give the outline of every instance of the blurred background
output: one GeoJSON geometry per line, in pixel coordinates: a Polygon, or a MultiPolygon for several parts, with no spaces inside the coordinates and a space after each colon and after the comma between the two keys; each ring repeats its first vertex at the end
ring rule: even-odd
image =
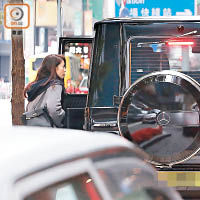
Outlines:
{"type": "MultiPolygon", "coordinates": [[[[200,13],[200,0],[179,0],[175,3],[171,0],[162,1],[152,0],[25,0],[22,2],[30,5],[30,28],[23,30],[25,67],[25,83],[27,84],[30,80],[30,64],[32,68],[38,68],[44,56],[48,54],[58,53],[58,36],[64,36],[68,37],[75,36],[89,36],[93,37],[94,33],[93,28],[94,23],[105,18],[116,17],[121,17],[154,16],[199,15],[200,13]]],[[[0,3],[0,99],[10,98],[11,90],[11,30],[4,27],[4,5],[12,1],[6,0],[1,0],[0,3]]]]}
{"type": "MultiPolygon", "coordinates": [[[[25,72],[25,83],[29,83],[29,71],[30,65],[39,65],[43,57],[48,54],[58,53],[58,34],[61,36],[93,36],[93,24],[97,21],[101,20],[104,18],[115,16],[115,1],[111,0],[64,0],[60,1],[54,0],[25,0],[22,2],[30,5],[30,27],[23,32],[24,44],[25,72]],[[60,23],[60,27],[58,27],[58,19],[60,23]]],[[[4,5],[11,2],[6,0],[1,0],[0,3],[0,98],[9,98],[11,91],[10,85],[11,77],[11,30],[4,27],[4,5]]]]}

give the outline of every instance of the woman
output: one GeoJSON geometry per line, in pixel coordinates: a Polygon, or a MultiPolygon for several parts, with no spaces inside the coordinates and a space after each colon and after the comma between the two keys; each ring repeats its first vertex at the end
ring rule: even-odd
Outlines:
{"type": "Polygon", "coordinates": [[[52,120],[55,127],[64,127],[62,122],[65,116],[65,112],[62,107],[62,94],[64,93],[64,89],[65,65],[65,57],[61,55],[47,55],[44,59],[37,73],[36,79],[25,87],[24,96],[28,99],[28,103],[26,111],[29,113],[35,109],[41,108],[46,108],[51,120],[43,115],[39,116],[37,122],[33,126],[52,126],[52,120]]]}

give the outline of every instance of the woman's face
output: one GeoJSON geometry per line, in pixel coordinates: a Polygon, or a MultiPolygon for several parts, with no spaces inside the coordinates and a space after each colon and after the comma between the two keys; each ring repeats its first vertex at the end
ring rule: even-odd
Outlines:
{"type": "Polygon", "coordinates": [[[63,60],[56,68],[56,73],[59,78],[64,79],[66,70],[65,65],[63,60]]]}

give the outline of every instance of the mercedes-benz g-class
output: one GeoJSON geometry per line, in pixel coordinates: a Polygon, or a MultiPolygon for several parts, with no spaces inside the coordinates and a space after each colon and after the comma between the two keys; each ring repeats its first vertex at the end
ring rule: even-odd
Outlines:
{"type": "Polygon", "coordinates": [[[199,155],[195,156],[200,148],[199,114],[200,96],[200,18],[196,17],[187,17],[155,18],[151,17],[145,18],[121,18],[108,19],[95,23],[95,34],[94,38],[88,38],[87,41],[83,38],[61,38],[59,52],[64,54],[69,49],[68,46],[73,43],[87,42],[92,43],[88,83],[88,94],[67,94],[65,101],[66,116],[65,127],[89,130],[112,132],[123,136],[129,140],[135,143],[146,152],[146,159],[157,167],[158,171],[158,180],[162,182],[167,181],[168,185],[173,186],[181,193],[184,198],[191,199],[199,199],[200,195],[200,162],[199,155]]]}

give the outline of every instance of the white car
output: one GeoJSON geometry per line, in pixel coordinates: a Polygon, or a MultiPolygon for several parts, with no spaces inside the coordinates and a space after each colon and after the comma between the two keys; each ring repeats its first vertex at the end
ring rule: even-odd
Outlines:
{"type": "Polygon", "coordinates": [[[77,130],[63,129],[53,129],[34,127],[36,128],[22,127],[13,127],[0,132],[0,186],[1,190],[0,195],[0,200],[126,200],[144,200],[152,200],[156,199],[163,200],[178,200],[182,198],[173,190],[165,187],[158,187],[155,169],[140,159],[146,158],[141,153],[139,149],[125,139],[114,134],[102,133],[94,133],[77,130]]]}

